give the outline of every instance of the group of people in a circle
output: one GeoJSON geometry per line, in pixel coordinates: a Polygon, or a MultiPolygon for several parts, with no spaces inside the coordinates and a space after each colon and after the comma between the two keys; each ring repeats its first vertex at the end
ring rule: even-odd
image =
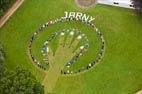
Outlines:
{"type": "MultiPolygon", "coordinates": [[[[46,68],[46,64],[47,65],[49,64],[48,59],[48,58],[44,58],[45,62],[45,64],[41,64],[40,61],[37,60],[32,53],[32,44],[34,40],[40,32],[43,32],[46,27],[47,29],[47,27],[56,23],[62,22],[75,20],[76,21],[81,21],[79,22],[84,23],[92,27],[96,32],[102,43],[101,49],[100,50],[98,54],[96,59],[90,63],[85,67],[83,67],[77,70],[71,71],[72,70],[63,71],[62,69],[61,73],[64,74],[73,74],[81,72],[87,70],[91,68],[95,65],[100,62],[103,56],[105,47],[105,41],[102,34],[99,30],[100,29],[96,28],[94,24],[90,22],[85,21],[85,20],[73,18],[62,18],[61,16],[61,18],[54,20],[52,20],[44,24],[31,36],[28,46],[29,53],[32,60],[38,67],[44,70],[48,69],[46,68]]],[[[67,62],[66,66],[69,67],[76,61],[77,61],[81,54],[80,52],[79,54],[77,54],[68,62],[67,62]]],[[[48,40],[46,41],[50,42],[56,35],[57,34],[52,34],[48,40]]],[[[85,50],[86,49],[88,45],[84,45],[85,50]]],[[[46,55],[44,56],[46,57],[46,55]]],[[[83,49],[83,46],[82,47],[83,49]]]]}
{"type": "Polygon", "coordinates": [[[50,63],[48,58],[48,54],[49,50],[48,49],[50,45],[49,45],[52,40],[58,35],[64,36],[62,35],[67,34],[68,35],[69,34],[73,36],[77,34],[79,36],[75,39],[80,39],[78,40],[82,39],[83,43],[82,44],[80,44],[84,46],[80,46],[79,49],[76,50],[78,50],[70,61],[66,63],[66,67],[69,67],[79,59],[87,50],[89,46],[89,45],[88,41],[89,43],[87,36],[81,32],[76,29],[72,28],[74,29],[63,29],[62,31],[54,32],[47,41],[45,41],[43,46],[41,50],[42,55],[43,53],[45,63],[49,64],[50,63]]]}

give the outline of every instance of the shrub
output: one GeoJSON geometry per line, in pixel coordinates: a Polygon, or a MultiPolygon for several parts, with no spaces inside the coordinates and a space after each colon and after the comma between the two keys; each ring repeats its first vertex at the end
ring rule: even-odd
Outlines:
{"type": "Polygon", "coordinates": [[[28,70],[26,70],[19,68],[15,68],[17,69],[13,71],[5,70],[4,70],[0,79],[0,94],[44,94],[44,90],[43,87],[36,79],[28,70]]]}
{"type": "Polygon", "coordinates": [[[137,14],[140,15],[142,15],[142,0],[131,0],[133,4],[137,14]]]}

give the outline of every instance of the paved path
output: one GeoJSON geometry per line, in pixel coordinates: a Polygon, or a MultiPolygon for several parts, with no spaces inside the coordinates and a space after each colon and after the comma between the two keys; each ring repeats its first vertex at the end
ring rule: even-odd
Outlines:
{"type": "Polygon", "coordinates": [[[16,2],[8,11],[0,20],[0,28],[5,24],[12,15],[21,5],[24,1],[25,0],[17,0],[16,2]]]}
{"type": "Polygon", "coordinates": [[[142,90],[141,90],[136,93],[134,94],[142,94],[142,90]]]}

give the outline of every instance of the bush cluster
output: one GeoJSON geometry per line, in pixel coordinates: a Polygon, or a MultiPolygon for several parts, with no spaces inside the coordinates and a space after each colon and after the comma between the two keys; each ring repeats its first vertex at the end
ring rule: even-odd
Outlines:
{"type": "Polygon", "coordinates": [[[0,0],[0,17],[4,15],[4,14],[12,5],[16,0],[0,0]]]}

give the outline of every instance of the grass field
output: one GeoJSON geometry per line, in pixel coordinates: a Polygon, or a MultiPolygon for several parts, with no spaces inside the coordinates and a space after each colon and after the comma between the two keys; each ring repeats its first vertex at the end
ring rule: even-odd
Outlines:
{"type": "MultiPolygon", "coordinates": [[[[134,14],[132,10],[102,5],[98,5],[94,8],[91,8],[87,10],[83,10],[76,6],[74,0],[25,0],[24,4],[17,11],[11,18],[7,24],[2,28],[0,30],[0,42],[4,44],[6,55],[6,67],[13,70],[16,66],[20,66],[24,68],[29,69],[37,78],[41,83],[45,77],[45,73],[37,69],[32,63],[29,58],[27,54],[27,48],[28,42],[31,36],[37,28],[49,20],[58,18],[64,15],[64,11],[79,11],[90,15],[96,18],[94,22],[98,28],[102,31],[106,42],[106,46],[105,55],[101,63],[94,68],[84,73],[74,76],[61,76],[58,81],[54,89],[54,94],[115,94],[132,94],[138,90],[142,89],[142,74],[141,76],[142,70],[142,42],[141,44],[142,38],[142,20],[138,19],[134,14]]],[[[69,24],[64,22],[65,25],[57,24],[55,28],[52,27],[47,29],[49,32],[56,31],[65,27],[74,27],[79,28],[87,34],[91,38],[88,40],[94,39],[95,35],[91,32],[89,28],[73,22],[69,24]]],[[[76,63],[76,65],[72,68],[80,67],[80,63],[76,63]]],[[[92,48],[92,52],[94,51],[92,48]]]]}
{"type": "MultiPolygon", "coordinates": [[[[63,33],[60,32],[58,36],[58,39],[57,48],[55,52],[55,54],[53,54],[50,44],[49,42],[49,46],[48,44],[47,48],[50,48],[49,51],[50,52],[46,54],[48,54],[49,62],[49,69],[46,73],[46,77],[44,78],[43,82],[45,89],[45,94],[51,93],[49,94],[51,94],[55,86],[57,81],[58,81],[58,79],[61,75],[61,70],[63,70],[66,64],[66,62],[67,62],[72,59],[72,57],[76,55],[76,53],[79,53],[80,51],[80,47],[77,47],[78,45],[83,39],[76,39],[78,38],[74,36],[77,34],[72,35],[71,35],[66,32],[63,33]],[[64,34],[66,35],[61,35],[62,33],[64,34]],[[73,39],[73,43],[72,41],[73,39]]],[[[77,33],[77,31],[75,32],[77,33]]]]}

